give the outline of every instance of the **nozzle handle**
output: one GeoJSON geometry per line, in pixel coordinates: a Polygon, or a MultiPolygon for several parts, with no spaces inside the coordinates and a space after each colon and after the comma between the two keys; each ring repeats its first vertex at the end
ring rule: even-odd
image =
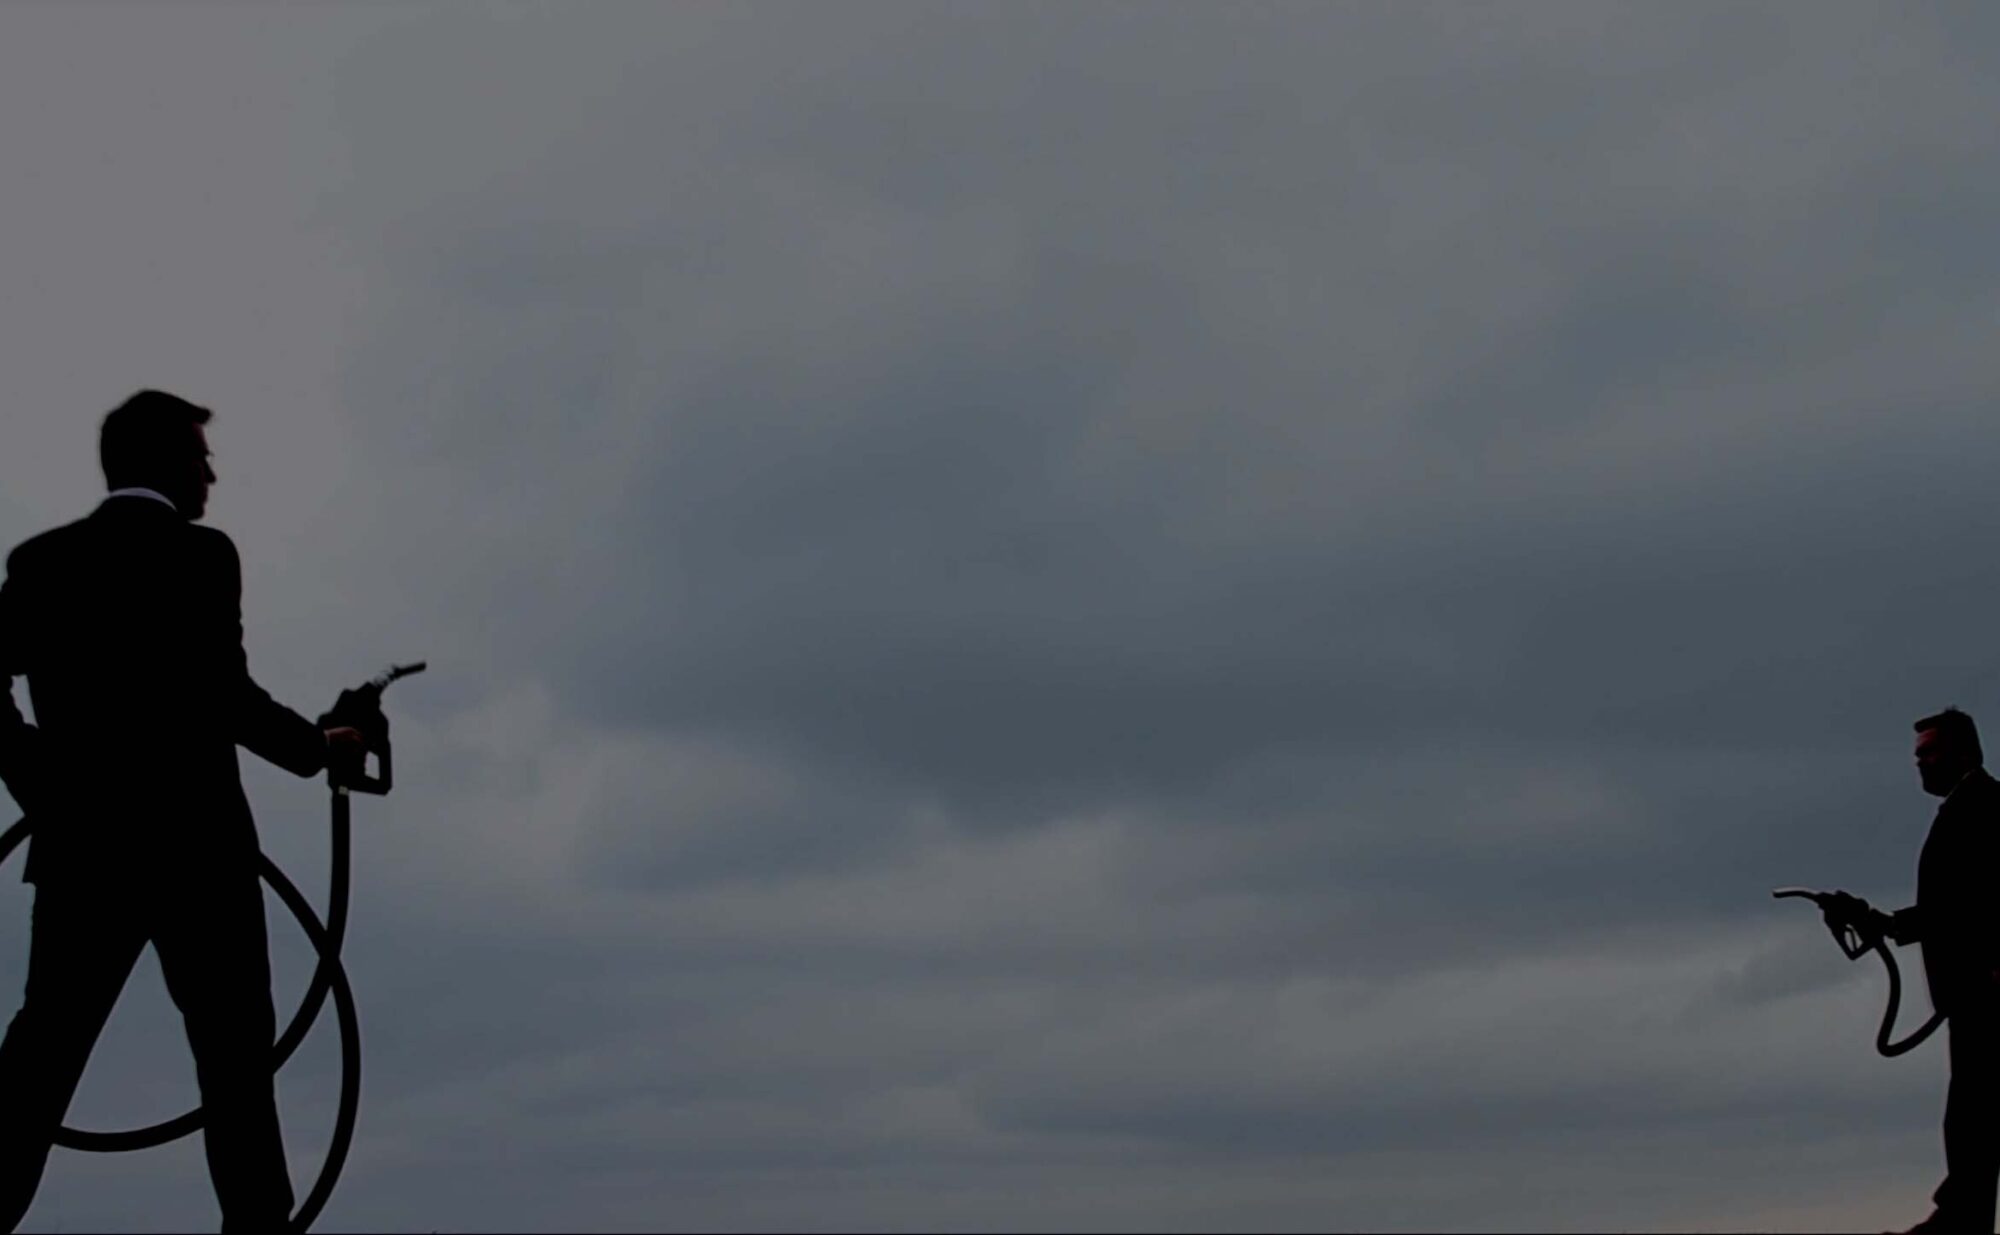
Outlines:
{"type": "Polygon", "coordinates": [[[321,717],[322,723],[341,725],[359,730],[367,741],[364,748],[355,759],[343,758],[336,767],[329,767],[329,778],[336,791],[386,795],[393,786],[393,759],[387,718],[380,705],[382,691],[396,680],[426,670],[427,662],[420,661],[402,665],[394,665],[362,686],[342,692],[333,710],[321,717]],[[368,754],[374,754],[378,775],[367,776],[365,765],[368,754]]]}
{"type": "Polygon", "coordinates": [[[1827,915],[1826,924],[1846,956],[1851,960],[1857,959],[1879,943],[1880,937],[1873,929],[1863,931],[1862,924],[1834,916],[1835,907],[1841,903],[1836,899],[1844,894],[1797,887],[1773,889],[1773,898],[1797,897],[1810,900],[1827,915]]]}

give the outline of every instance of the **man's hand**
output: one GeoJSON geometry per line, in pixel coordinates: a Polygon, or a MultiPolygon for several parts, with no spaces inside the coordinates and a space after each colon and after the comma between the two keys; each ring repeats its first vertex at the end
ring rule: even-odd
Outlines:
{"type": "Polygon", "coordinates": [[[1889,915],[1870,906],[1866,900],[1843,891],[1838,891],[1831,894],[1823,907],[1823,918],[1828,926],[1837,931],[1850,925],[1865,938],[1885,936],[1888,928],[1889,915]]]}
{"type": "Polygon", "coordinates": [[[327,742],[326,764],[338,784],[345,784],[362,775],[367,749],[366,736],[358,729],[346,726],[331,726],[323,729],[327,742]]]}
{"type": "Polygon", "coordinates": [[[39,729],[32,725],[18,724],[0,731],[0,779],[15,802],[24,812],[33,813],[33,802],[40,797],[38,791],[44,775],[39,729]]]}

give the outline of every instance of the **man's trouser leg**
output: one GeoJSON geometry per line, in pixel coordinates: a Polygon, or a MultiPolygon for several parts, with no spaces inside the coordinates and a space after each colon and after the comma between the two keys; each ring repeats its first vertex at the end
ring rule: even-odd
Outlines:
{"type": "Polygon", "coordinates": [[[276,1110],[273,1066],[276,1032],[262,894],[254,873],[205,878],[155,918],[153,936],[168,991],[182,1014],[195,1065],[204,1113],[205,1149],[226,1232],[280,1230],[291,1214],[293,1199],[276,1110]]]}
{"type": "Polygon", "coordinates": [[[1937,1222],[1942,1229],[1983,1232],[1989,1235],[1995,1230],[1996,1185],[2000,1185],[2000,1056],[2000,1016],[1983,1010],[1979,1013],[1955,1012],[1948,1024],[1948,1049],[1951,1073],[1944,1120],[1944,1135],[1947,1176],[1934,1195],[1937,1222]]]}
{"type": "Polygon", "coordinates": [[[37,888],[32,918],[29,965],[23,1002],[0,1044],[0,1229],[13,1231],[34,1199],[52,1143],[97,1039],[143,947],[146,934],[130,900],[116,891],[59,884],[37,888]]]}

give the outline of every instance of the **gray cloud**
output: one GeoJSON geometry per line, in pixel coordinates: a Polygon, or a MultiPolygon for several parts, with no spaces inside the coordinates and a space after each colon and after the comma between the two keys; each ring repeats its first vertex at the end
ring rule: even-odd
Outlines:
{"type": "MultiPolygon", "coordinates": [[[[0,147],[29,176],[6,268],[27,288],[6,318],[15,370],[0,524],[17,538],[86,504],[89,419],[137,384],[169,385],[218,407],[218,521],[245,549],[253,663],[302,709],[391,656],[434,661],[396,700],[404,784],[362,819],[352,963],[370,1030],[362,1141],[327,1219],[336,1226],[1787,1228],[1909,1220],[1936,1163],[1937,1067],[1877,1067],[1867,1050],[1881,982],[1766,890],[1800,880],[1906,897],[1925,808],[1905,765],[1908,719],[1954,698],[1979,712],[2000,683],[1989,646],[1993,356],[1983,11],[1636,6],[592,8],[521,5],[297,14],[9,15],[0,147]],[[91,92],[55,68],[83,58],[105,66],[91,92]]],[[[186,1146],[140,1162],[59,1158],[33,1221],[184,1225],[209,1202],[186,1146]]],[[[177,1044],[114,1025],[84,1095],[107,1121],[155,1099],[177,1044]]],[[[253,769],[267,850],[301,873],[322,864],[317,795],[253,769]]],[[[324,1042],[284,1082],[300,1174],[327,1119],[332,1057],[324,1042]]],[[[305,972],[303,946],[275,927],[281,984],[305,972]]],[[[143,976],[122,1019],[166,1016],[143,976]]]]}

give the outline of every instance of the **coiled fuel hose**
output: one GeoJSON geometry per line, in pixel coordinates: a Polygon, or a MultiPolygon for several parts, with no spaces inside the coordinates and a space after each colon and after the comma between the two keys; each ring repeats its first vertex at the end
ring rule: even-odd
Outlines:
{"type": "MultiPolygon", "coordinates": [[[[1843,952],[1851,961],[1872,950],[1880,957],[1887,971],[1889,982],[1887,1002],[1875,1043],[1877,1051],[1885,1057],[1896,1057],[1908,1052],[1929,1038],[1947,1018],[1947,1013],[1937,1011],[1922,1025],[1899,1042],[1892,1039],[1900,1005],[1902,984],[1899,967],[1880,932],[1865,928],[1859,923],[1829,918],[1828,925],[1843,952]]],[[[1801,888],[1785,888],[1772,891],[1775,898],[1797,897],[1810,900],[1826,913],[1834,905],[1836,894],[1801,888]]]]}
{"type": "MultiPolygon", "coordinates": [[[[379,776],[366,776],[360,760],[328,769],[331,823],[330,868],[327,917],[323,923],[305,896],[267,855],[259,854],[259,873],[297,920],[317,956],[313,979],[274,1047],[273,1072],[281,1069],[302,1043],[331,995],[340,1037],[341,1080],[333,1133],[317,1179],[290,1219],[289,1231],[307,1232],[331,1196],[350,1149],[357,1118],[360,1090],[360,1032],[355,1000],[340,957],[348,916],[351,876],[351,791],[385,795],[393,783],[387,721],[380,709],[380,693],[390,682],[426,668],[422,662],[393,668],[360,687],[343,692],[334,710],[321,717],[322,725],[358,728],[366,738],[364,752],[377,755],[379,776]]],[[[53,1143],[66,1148],[99,1153],[130,1152],[169,1143],[203,1128],[204,1112],[198,1106],[174,1118],[140,1128],[108,1132],[59,1127],[53,1143]]],[[[24,818],[0,834],[0,865],[31,833],[32,819],[24,818]]]]}

